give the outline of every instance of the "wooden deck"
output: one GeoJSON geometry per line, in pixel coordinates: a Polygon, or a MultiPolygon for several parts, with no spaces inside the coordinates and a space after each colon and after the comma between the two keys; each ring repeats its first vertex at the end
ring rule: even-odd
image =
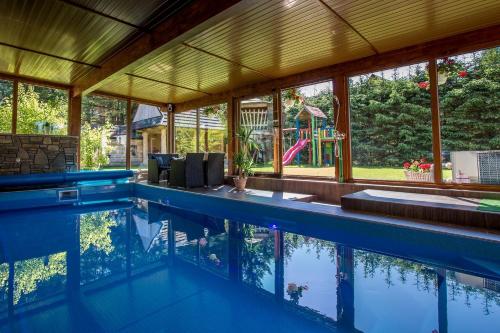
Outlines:
{"type": "MultiPolygon", "coordinates": [[[[437,221],[432,221],[413,218],[398,217],[373,212],[363,211],[356,211],[344,209],[339,205],[330,204],[316,201],[316,196],[312,195],[278,191],[269,191],[250,189],[244,192],[236,192],[232,186],[225,185],[217,188],[207,189],[208,188],[190,189],[170,188],[175,191],[187,191],[204,195],[215,196],[232,200],[238,200],[251,203],[262,204],[279,208],[285,208],[299,211],[311,211],[337,219],[343,218],[357,220],[368,221],[379,224],[389,225],[411,229],[415,229],[482,239],[496,242],[500,242],[500,229],[495,229],[475,226],[474,228],[464,225],[458,225],[454,223],[445,223],[437,221]]],[[[155,187],[162,187],[169,188],[165,183],[161,184],[153,184],[142,180],[139,184],[155,187]]]]}
{"type": "MultiPolygon", "coordinates": [[[[230,196],[231,198],[242,199],[249,196],[267,199],[272,202],[276,202],[286,200],[305,202],[311,202],[319,200],[315,194],[304,194],[288,192],[259,190],[257,189],[247,189],[244,191],[237,191],[234,186],[226,185],[222,185],[210,188],[203,188],[181,189],[186,191],[217,196],[222,197],[226,197],[230,196]]],[[[160,182],[160,184],[150,184],[170,188],[165,182],[160,182]]],[[[180,188],[171,187],[175,190],[180,188]]]]}
{"type": "Polygon", "coordinates": [[[440,222],[469,227],[477,227],[489,229],[500,230],[500,212],[480,210],[480,205],[481,199],[473,198],[455,197],[390,191],[372,190],[366,190],[346,195],[341,198],[341,205],[343,209],[360,211],[368,213],[375,213],[422,220],[440,222]]]}

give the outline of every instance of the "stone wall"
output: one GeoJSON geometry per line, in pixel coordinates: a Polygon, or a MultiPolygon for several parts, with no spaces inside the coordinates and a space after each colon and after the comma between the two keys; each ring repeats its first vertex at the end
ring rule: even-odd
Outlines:
{"type": "Polygon", "coordinates": [[[72,171],[77,171],[78,137],[62,136],[34,135],[14,135],[0,134],[0,175],[28,174],[33,173],[46,173],[72,171]]]}

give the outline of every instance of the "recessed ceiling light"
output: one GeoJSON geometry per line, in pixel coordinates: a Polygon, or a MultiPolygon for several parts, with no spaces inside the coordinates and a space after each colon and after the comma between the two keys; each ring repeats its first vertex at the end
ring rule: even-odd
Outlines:
{"type": "Polygon", "coordinates": [[[284,2],[285,6],[289,8],[293,6],[296,2],[296,0],[284,0],[284,2]]]}

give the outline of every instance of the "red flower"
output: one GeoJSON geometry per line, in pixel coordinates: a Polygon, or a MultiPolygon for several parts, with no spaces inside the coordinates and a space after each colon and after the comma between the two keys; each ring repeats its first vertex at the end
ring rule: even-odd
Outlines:
{"type": "Polygon", "coordinates": [[[427,89],[429,86],[429,82],[425,81],[421,82],[418,83],[419,88],[423,89],[427,89]]]}
{"type": "Polygon", "coordinates": [[[423,170],[429,170],[431,168],[431,164],[420,164],[419,167],[423,170]]]}
{"type": "Polygon", "coordinates": [[[462,78],[466,77],[468,74],[466,70],[463,70],[458,72],[458,76],[462,78]]]}
{"type": "Polygon", "coordinates": [[[407,169],[411,166],[411,163],[407,162],[406,161],[403,165],[404,168],[407,169]]]}

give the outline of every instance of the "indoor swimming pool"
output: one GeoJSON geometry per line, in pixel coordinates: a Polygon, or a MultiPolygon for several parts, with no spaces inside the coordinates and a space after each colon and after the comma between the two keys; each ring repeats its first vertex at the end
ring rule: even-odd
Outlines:
{"type": "Polygon", "coordinates": [[[248,215],[244,203],[205,199],[206,205],[198,206],[196,195],[181,191],[159,192],[145,186],[130,192],[143,197],[118,197],[61,206],[0,212],[0,332],[76,332],[305,332],[494,332],[500,325],[500,294],[499,243],[436,233],[399,231],[401,242],[391,241],[391,232],[367,230],[362,224],[351,230],[330,217],[328,226],[324,217],[283,209],[272,216],[269,206],[253,207],[258,213],[248,215]],[[190,195],[192,208],[179,207],[190,195]]]}

